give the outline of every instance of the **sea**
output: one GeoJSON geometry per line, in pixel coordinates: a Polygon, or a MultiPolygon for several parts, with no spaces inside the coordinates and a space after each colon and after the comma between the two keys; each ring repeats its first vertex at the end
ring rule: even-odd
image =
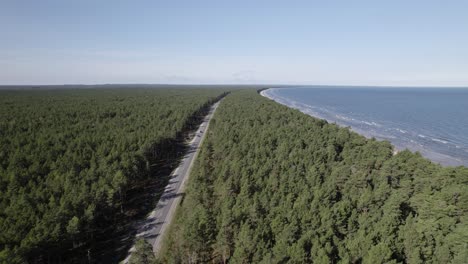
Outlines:
{"type": "Polygon", "coordinates": [[[468,166],[468,88],[428,88],[420,87],[414,88],[394,87],[358,87],[313,86],[307,87],[270,88],[261,92],[262,95],[287,106],[297,109],[307,114],[350,129],[369,138],[373,138],[390,141],[398,152],[405,149],[420,153],[427,158],[444,166],[468,166]]]}

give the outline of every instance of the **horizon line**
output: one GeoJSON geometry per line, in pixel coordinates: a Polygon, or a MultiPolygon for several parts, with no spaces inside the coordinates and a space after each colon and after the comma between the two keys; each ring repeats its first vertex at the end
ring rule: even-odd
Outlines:
{"type": "Polygon", "coordinates": [[[0,84],[0,88],[13,87],[44,87],[77,86],[125,86],[129,85],[142,86],[152,86],[150,85],[159,86],[273,86],[269,88],[282,88],[277,86],[298,87],[323,86],[330,87],[370,87],[393,88],[468,88],[468,85],[445,85],[447,86],[439,85],[371,85],[367,84],[363,85],[355,84],[308,84],[298,84],[276,83],[206,83],[95,83],[91,84],[75,83],[66,83],[64,84],[0,84]]]}

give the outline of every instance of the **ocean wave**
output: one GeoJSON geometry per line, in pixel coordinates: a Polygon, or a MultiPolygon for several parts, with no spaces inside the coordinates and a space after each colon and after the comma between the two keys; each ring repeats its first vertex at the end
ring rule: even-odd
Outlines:
{"type": "Polygon", "coordinates": [[[372,121],[373,122],[363,121],[358,121],[362,123],[370,126],[381,127],[381,125],[377,123],[372,121]]]}
{"type": "Polygon", "coordinates": [[[346,121],[350,121],[354,119],[348,117],[337,114],[334,116],[337,117],[339,119],[345,120],[346,121]]]}
{"type": "Polygon", "coordinates": [[[405,130],[398,128],[394,129],[400,132],[401,133],[406,134],[409,133],[405,130]]]}
{"type": "Polygon", "coordinates": [[[437,142],[445,144],[446,144],[450,143],[444,140],[435,138],[431,138],[431,140],[437,142]]]}

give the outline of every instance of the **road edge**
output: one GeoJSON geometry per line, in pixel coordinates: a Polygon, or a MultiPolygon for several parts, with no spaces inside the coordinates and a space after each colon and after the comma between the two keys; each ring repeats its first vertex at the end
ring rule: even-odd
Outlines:
{"type": "MultiPolygon", "coordinates": [[[[153,252],[156,257],[158,253],[161,250],[163,242],[166,236],[166,231],[173,221],[177,208],[181,202],[182,196],[177,196],[174,201],[171,205],[169,212],[172,217],[162,225],[160,235],[156,239],[153,245],[153,252]]],[[[190,177],[193,165],[197,159],[198,155],[206,137],[208,133],[210,124],[219,105],[223,99],[215,103],[213,112],[210,114],[212,115],[206,126],[205,131],[202,135],[200,142],[199,147],[195,153],[193,158],[190,163],[187,172],[187,176],[183,180],[180,187],[179,192],[183,192],[185,189],[187,181],[190,177]]],[[[193,141],[195,139],[195,138],[191,140],[193,141]]],[[[202,126],[200,125],[199,129],[202,126]]]]}

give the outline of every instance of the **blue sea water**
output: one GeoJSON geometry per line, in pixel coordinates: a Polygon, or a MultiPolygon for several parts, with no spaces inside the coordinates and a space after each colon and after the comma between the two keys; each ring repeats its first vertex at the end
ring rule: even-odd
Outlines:
{"type": "Polygon", "coordinates": [[[307,114],[347,127],[367,137],[374,137],[380,140],[388,140],[399,150],[407,148],[412,151],[418,151],[424,156],[443,165],[455,166],[462,165],[468,166],[468,89],[464,88],[394,88],[372,87],[344,87],[314,86],[312,87],[284,88],[274,88],[263,91],[262,95],[288,106],[298,109],[307,114]]]}

